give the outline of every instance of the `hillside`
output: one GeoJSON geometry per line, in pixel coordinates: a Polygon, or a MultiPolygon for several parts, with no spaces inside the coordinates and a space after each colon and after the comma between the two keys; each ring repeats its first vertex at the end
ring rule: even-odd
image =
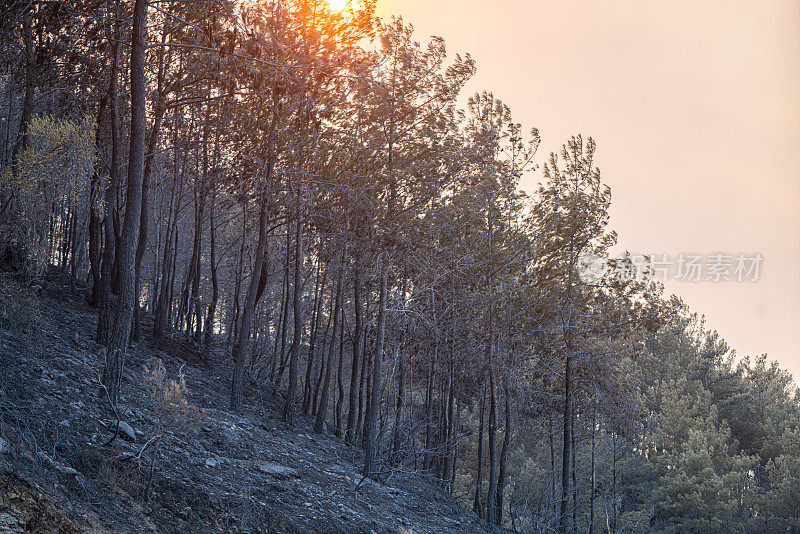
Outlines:
{"type": "Polygon", "coordinates": [[[313,434],[309,421],[301,417],[291,431],[280,422],[276,398],[248,397],[240,416],[228,411],[226,364],[206,355],[201,359],[177,347],[156,349],[144,340],[129,350],[120,406],[122,437],[106,445],[114,434],[115,418],[99,387],[98,373],[102,366],[101,348],[92,340],[97,313],[65,289],[49,284],[45,290],[23,287],[6,276],[0,282],[0,482],[4,498],[0,502],[0,532],[133,532],[386,533],[487,532],[489,527],[416,474],[387,473],[379,483],[359,475],[363,454],[345,446],[331,434],[313,434]],[[139,461],[134,457],[157,432],[157,410],[143,368],[155,356],[162,359],[169,377],[185,376],[187,401],[203,411],[200,419],[168,424],[158,449],[149,501],[142,499],[154,447],[147,447],[139,461]]]}

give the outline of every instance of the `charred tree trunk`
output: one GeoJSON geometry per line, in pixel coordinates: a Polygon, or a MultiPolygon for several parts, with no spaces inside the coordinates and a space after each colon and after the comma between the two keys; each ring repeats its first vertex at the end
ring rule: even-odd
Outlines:
{"type": "Polygon", "coordinates": [[[154,339],[158,339],[164,336],[167,328],[171,309],[172,281],[172,275],[175,255],[174,246],[177,240],[177,229],[178,207],[180,194],[179,190],[181,183],[180,159],[179,155],[180,127],[178,108],[176,107],[173,114],[174,130],[173,175],[173,181],[170,194],[169,209],[167,220],[167,227],[161,266],[161,280],[156,305],[153,332],[154,339]]]}
{"type": "Polygon", "coordinates": [[[508,451],[510,443],[511,427],[511,417],[509,393],[508,382],[507,376],[504,385],[505,430],[499,463],[499,469],[497,490],[496,509],[497,525],[502,525],[504,492],[508,451]]]}
{"type": "Polygon", "coordinates": [[[209,228],[210,234],[209,239],[210,255],[209,259],[210,263],[210,267],[212,288],[212,296],[207,311],[205,335],[205,344],[208,345],[212,338],[216,310],[219,298],[219,285],[217,264],[216,257],[216,241],[215,214],[216,190],[212,188],[209,210],[209,228]]]}
{"type": "Polygon", "coordinates": [[[360,266],[359,264],[360,258],[357,253],[355,258],[353,290],[354,292],[354,318],[353,351],[348,406],[348,414],[345,435],[345,444],[352,445],[355,443],[357,414],[358,408],[357,403],[359,396],[359,369],[362,356],[361,352],[362,324],[361,283],[360,266]]]}
{"type": "MultiPolygon", "coordinates": [[[[338,391],[336,403],[334,426],[337,437],[342,437],[342,414],[344,402],[344,382],[343,378],[344,368],[344,337],[345,333],[344,326],[344,313],[343,309],[344,303],[341,302],[342,311],[339,323],[339,359],[337,371],[337,391],[338,391]]],[[[340,267],[344,272],[344,264],[340,267]]]]}
{"type": "MultiPolygon", "coordinates": [[[[336,343],[336,333],[340,312],[342,305],[342,287],[344,268],[344,256],[343,254],[339,267],[338,279],[337,280],[332,323],[333,325],[333,335],[329,345],[328,356],[325,363],[325,372],[321,395],[315,418],[314,431],[320,433],[324,430],[325,421],[327,416],[333,358],[334,358],[336,343]]],[[[340,336],[339,344],[343,344],[343,340],[340,336]]]]}
{"type": "MultiPolygon", "coordinates": [[[[319,332],[319,320],[325,290],[325,286],[327,279],[327,266],[322,277],[320,277],[321,266],[318,258],[315,270],[315,285],[312,303],[312,312],[310,320],[311,330],[309,346],[307,357],[305,376],[303,391],[302,412],[309,415],[314,415],[311,412],[314,387],[312,386],[313,382],[315,357],[315,350],[319,332]]],[[[321,239],[317,258],[322,254],[322,241],[321,239]]],[[[322,343],[322,349],[324,354],[325,336],[323,334],[322,343]]]]}
{"type": "MultiPolygon", "coordinates": [[[[99,198],[101,191],[101,176],[96,169],[92,176],[90,187],[89,226],[89,251],[91,291],[88,303],[93,307],[98,307],[100,298],[102,243],[102,220],[98,211],[100,203],[99,198]]],[[[108,102],[108,95],[104,95],[99,105],[97,119],[97,130],[95,136],[95,153],[100,154],[102,146],[100,132],[100,125],[102,124],[108,102]]]]}
{"type": "Polygon", "coordinates": [[[12,150],[12,172],[16,173],[19,152],[29,146],[29,137],[28,126],[32,112],[34,95],[36,67],[36,61],[30,9],[25,9],[23,16],[22,34],[25,62],[25,87],[19,131],[17,139],[12,150]]]}
{"type": "Polygon", "coordinates": [[[114,34],[111,48],[112,54],[110,80],[108,92],[111,147],[111,158],[109,172],[109,181],[105,193],[104,234],[104,244],[101,261],[101,282],[98,297],[99,311],[97,333],[97,343],[104,345],[108,344],[111,328],[111,296],[117,252],[116,247],[117,240],[115,227],[117,217],[116,213],[117,191],[119,184],[119,160],[121,156],[120,124],[119,119],[119,73],[121,32],[120,27],[120,11],[119,0],[115,1],[116,15],[114,34]]]}
{"type": "Polygon", "coordinates": [[[303,242],[304,225],[302,199],[302,192],[298,185],[296,212],[294,281],[293,286],[293,309],[294,321],[293,342],[289,364],[288,390],[283,412],[283,419],[292,426],[294,422],[295,408],[295,398],[297,394],[298,372],[303,324],[302,287],[302,277],[304,257],[303,242]]]}
{"type": "Polygon", "coordinates": [[[497,451],[496,442],[497,398],[496,385],[493,370],[490,368],[490,401],[489,414],[488,435],[489,457],[489,484],[486,502],[487,512],[487,521],[491,524],[498,524],[496,512],[497,488],[497,451]]]}
{"type": "Polygon", "coordinates": [[[139,299],[141,292],[141,265],[146,251],[149,233],[150,191],[150,182],[155,152],[166,108],[166,98],[164,85],[165,71],[164,59],[165,49],[164,44],[166,39],[167,29],[170,19],[166,17],[162,34],[162,46],[159,50],[157,85],[157,98],[152,126],[147,139],[146,153],[142,181],[139,232],[135,257],[135,299],[131,337],[134,341],[139,339],[141,324],[140,317],[141,313],[139,299]]]}
{"type": "Polygon", "coordinates": [[[134,306],[136,305],[134,264],[141,212],[141,196],[145,158],[146,112],[146,83],[145,72],[148,0],[134,0],[131,58],[131,128],[126,205],[122,236],[122,246],[118,252],[121,259],[120,286],[119,296],[103,375],[103,382],[108,389],[111,402],[116,405],[118,401],[125,356],[130,333],[134,306]]]}
{"type": "Polygon", "coordinates": [[[594,534],[595,514],[595,500],[597,488],[596,487],[596,476],[595,453],[597,406],[595,401],[592,414],[591,447],[591,483],[590,505],[589,534],[594,534]]]}
{"type": "Polygon", "coordinates": [[[267,223],[268,219],[267,198],[262,198],[260,207],[258,239],[253,270],[245,299],[245,301],[237,337],[233,350],[234,367],[232,377],[230,408],[235,411],[239,410],[241,406],[243,393],[244,373],[251,360],[253,346],[250,332],[253,322],[255,312],[260,275],[267,247],[267,223]]]}
{"type": "Polygon", "coordinates": [[[377,328],[375,350],[373,358],[372,375],[372,388],[370,398],[370,406],[365,428],[366,454],[364,468],[364,476],[370,476],[375,470],[379,453],[378,418],[380,411],[380,405],[382,378],[382,365],[384,346],[387,305],[387,258],[382,258],[380,268],[378,323],[377,328]]]}
{"type": "Polygon", "coordinates": [[[550,504],[551,512],[555,510],[557,499],[557,477],[555,461],[555,454],[554,435],[552,414],[548,413],[548,435],[551,470],[551,497],[550,504]]]}
{"type": "Polygon", "coordinates": [[[570,371],[571,357],[567,356],[565,362],[565,392],[563,412],[563,441],[562,458],[561,497],[558,526],[560,534],[566,534],[567,530],[568,508],[568,503],[570,486],[569,482],[570,474],[571,448],[571,427],[570,422],[572,409],[571,408],[571,380],[570,371]]]}
{"type": "Polygon", "coordinates": [[[483,500],[482,493],[483,469],[483,447],[484,419],[486,399],[486,390],[484,385],[480,409],[478,432],[477,463],[476,484],[474,497],[473,510],[480,518],[484,518],[483,500]]]}
{"type": "Polygon", "coordinates": [[[405,399],[405,369],[403,353],[399,345],[395,349],[399,362],[397,394],[395,409],[393,436],[393,449],[392,454],[394,463],[398,463],[401,450],[401,433],[403,414],[405,399]]]}

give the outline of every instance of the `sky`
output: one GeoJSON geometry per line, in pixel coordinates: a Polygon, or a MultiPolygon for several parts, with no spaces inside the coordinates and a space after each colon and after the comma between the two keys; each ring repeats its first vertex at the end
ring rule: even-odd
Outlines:
{"type": "MultiPolygon", "coordinates": [[[[611,227],[619,233],[619,246],[634,253],[668,254],[667,261],[676,261],[680,254],[703,256],[706,262],[716,254],[762,256],[757,282],[678,281],[672,272],[665,283],[668,292],[677,294],[741,355],[766,354],[800,379],[800,140],[800,0],[554,0],[549,2],[517,0],[378,0],[378,15],[385,18],[397,13],[414,25],[418,41],[426,42],[431,35],[444,37],[450,54],[470,52],[479,69],[465,91],[489,90],[511,107],[514,118],[526,129],[535,125],[542,134],[539,161],[575,133],[593,137],[597,143],[596,162],[612,192],[611,227]]],[[[522,188],[532,192],[540,176],[530,175],[523,179],[522,188]]]]}

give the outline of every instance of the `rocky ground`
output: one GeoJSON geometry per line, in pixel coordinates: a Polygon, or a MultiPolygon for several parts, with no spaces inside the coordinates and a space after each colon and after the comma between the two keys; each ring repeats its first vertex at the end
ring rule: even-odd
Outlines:
{"type": "Polygon", "coordinates": [[[260,395],[248,397],[246,409],[239,415],[226,411],[228,375],[224,359],[198,358],[177,345],[157,348],[143,340],[128,353],[120,410],[120,436],[112,440],[118,422],[99,386],[98,373],[102,366],[102,350],[93,340],[97,314],[70,291],[50,282],[43,291],[21,285],[8,276],[0,276],[0,532],[244,532],[277,533],[474,533],[490,531],[489,526],[414,473],[387,473],[380,482],[366,479],[359,474],[362,459],[360,451],[344,446],[335,436],[314,434],[304,417],[291,430],[281,423],[272,398],[260,395]],[[185,376],[185,400],[200,411],[166,412],[160,408],[144,369],[156,356],[163,361],[168,379],[185,376]],[[144,498],[152,462],[150,493],[144,498]]]}

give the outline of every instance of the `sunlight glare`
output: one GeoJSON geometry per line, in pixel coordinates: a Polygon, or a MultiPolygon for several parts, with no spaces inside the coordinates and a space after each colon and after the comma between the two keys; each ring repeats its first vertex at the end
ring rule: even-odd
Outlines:
{"type": "Polygon", "coordinates": [[[340,12],[351,6],[354,0],[326,0],[331,10],[335,12],[340,12]]]}

